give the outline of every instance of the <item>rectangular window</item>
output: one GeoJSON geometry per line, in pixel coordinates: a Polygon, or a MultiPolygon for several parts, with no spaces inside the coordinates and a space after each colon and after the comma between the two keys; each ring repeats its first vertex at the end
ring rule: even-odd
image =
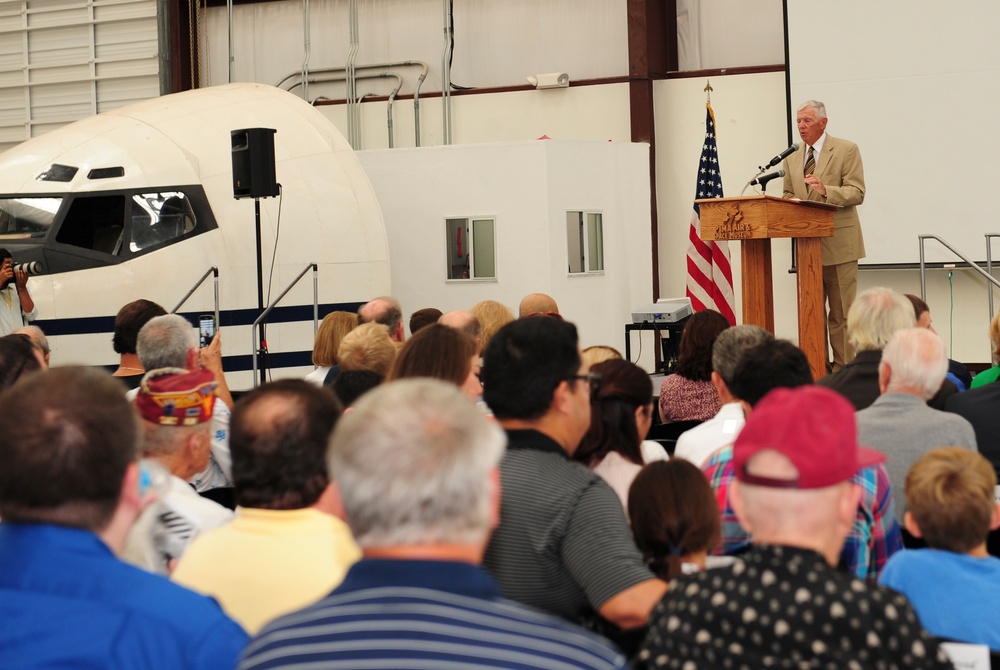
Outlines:
{"type": "Polygon", "coordinates": [[[476,218],[446,218],[446,228],[447,280],[471,280],[496,279],[495,236],[495,219],[482,217],[476,218]]]}
{"type": "Polygon", "coordinates": [[[567,249],[568,273],[573,274],[598,273],[604,271],[603,225],[601,212],[569,211],[566,218],[567,226],[567,249]]]}

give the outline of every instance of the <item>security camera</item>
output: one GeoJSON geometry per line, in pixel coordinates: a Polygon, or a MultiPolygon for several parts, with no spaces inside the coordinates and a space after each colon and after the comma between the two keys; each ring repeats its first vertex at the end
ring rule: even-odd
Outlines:
{"type": "Polygon", "coordinates": [[[565,88],[569,86],[569,77],[567,73],[553,72],[555,73],[548,73],[532,75],[527,77],[527,81],[538,89],[565,88]]]}

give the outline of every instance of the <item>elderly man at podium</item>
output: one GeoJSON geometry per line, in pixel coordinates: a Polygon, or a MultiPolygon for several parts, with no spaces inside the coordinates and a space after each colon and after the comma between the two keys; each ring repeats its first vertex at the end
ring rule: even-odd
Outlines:
{"type": "Polygon", "coordinates": [[[852,360],[854,354],[848,342],[846,315],[856,295],[858,260],[865,256],[864,242],[856,206],[864,202],[865,188],[862,160],[857,144],[830,136],[825,131],[828,120],[824,103],[809,99],[797,109],[797,127],[802,143],[801,147],[785,159],[784,197],[822,202],[840,206],[834,215],[834,237],[822,238],[822,256],[824,296],[828,306],[827,327],[833,357],[832,368],[834,372],[852,360]]]}

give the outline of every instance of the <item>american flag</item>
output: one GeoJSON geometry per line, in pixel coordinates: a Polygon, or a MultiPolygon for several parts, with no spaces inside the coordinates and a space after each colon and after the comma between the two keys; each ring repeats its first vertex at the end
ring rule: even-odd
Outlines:
{"type": "MultiPolygon", "coordinates": [[[[688,277],[686,294],[691,300],[694,311],[713,309],[724,315],[731,325],[735,325],[735,304],[728,242],[703,241],[700,237],[700,206],[694,202],[694,210],[690,225],[687,258],[688,277]]],[[[707,106],[706,132],[697,176],[696,199],[723,197],[723,191],[715,133],[714,113],[709,102],[707,106]]]]}

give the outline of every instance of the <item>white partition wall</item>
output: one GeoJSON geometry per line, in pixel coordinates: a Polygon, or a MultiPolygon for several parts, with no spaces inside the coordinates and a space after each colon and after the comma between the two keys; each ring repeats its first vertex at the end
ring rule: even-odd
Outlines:
{"type": "MultiPolygon", "coordinates": [[[[358,154],[383,208],[392,259],[392,286],[406,313],[428,306],[444,310],[467,309],[484,298],[500,301],[515,311],[522,296],[542,291],[556,298],[565,317],[579,326],[582,346],[604,344],[624,348],[624,329],[632,308],[652,300],[648,145],[613,142],[530,141],[416,149],[363,151],[358,154]],[[493,218],[496,232],[496,280],[446,280],[446,219],[460,217],[493,218]],[[604,270],[573,275],[568,272],[567,215],[569,211],[600,212],[603,223],[604,270]]],[[[652,357],[639,363],[652,370],[652,357]]]]}

